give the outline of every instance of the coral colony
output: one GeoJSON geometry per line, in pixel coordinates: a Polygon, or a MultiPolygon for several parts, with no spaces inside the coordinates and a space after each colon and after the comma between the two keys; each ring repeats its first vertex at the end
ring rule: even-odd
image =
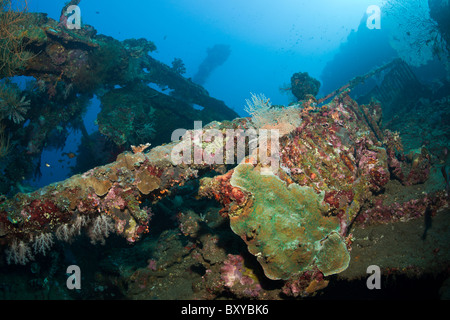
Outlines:
{"type": "Polygon", "coordinates": [[[212,128],[203,130],[202,122],[194,122],[194,131],[188,131],[184,129],[177,129],[172,136],[172,141],[177,141],[176,136],[182,136],[182,142],[173,148],[171,155],[171,160],[174,165],[185,164],[200,164],[205,163],[211,165],[235,164],[241,162],[245,157],[247,149],[250,155],[258,151],[255,156],[249,159],[253,164],[257,164],[257,158],[262,165],[270,165],[270,172],[273,174],[277,172],[279,167],[279,131],[275,129],[263,129],[257,130],[250,128],[245,130],[241,129],[236,130],[232,129],[221,130],[212,128]],[[251,142],[246,144],[246,139],[251,142]],[[235,140],[236,142],[236,152],[235,149],[235,140]]]}
{"type": "Polygon", "coordinates": [[[43,14],[22,12],[14,15],[1,12],[15,30],[25,30],[15,37],[22,42],[11,42],[0,49],[11,58],[0,74],[2,78],[17,75],[33,76],[36,80],[23,90],[8,80],[0,82],[0,162],[3,175],[0,181],[0,242],[2,258],[13,272],[12,265],[32,266],[33,274],[47,274],[45,283],[57,277],[57,268],[65,261],[76,261],[73,251],[77,243],[106,252],[105,257],[84,251],[85,256],[102,261],[92,275],[92,291],[104,298],[113,291],[122,298],[201,299],[275,299],[309,297],[325,292],[330,285],[367,277],[366,267],[375,264],[386,274],[401,274],[412,278],[433,272],[448,276],[449,248],[448,235],[448,142],[449,96],[418,100],[414,107],[435,118],[433,130],[412,115],[394,116],[388,123],[383,123],[383,97],[399,94],[388,84],[378,86],[373,99],[360,101],[352,95],[353,88],[375,75],[396,70],[395,83],[412,79],[405,63],[398,59],[355,79],[322,99],[316,100],[320,83],[305,73],[293,74],[290,89],[297,101],[288,106],[276,106],[262,94],[251,94],[244,107],[250,116],[241,118],[221,101],[212,98],[204,88],[183,77],[184,66],[179,58],[169,67],[147,55],[157,47],[145,39],[118,40],[97,34],[92,26],[68,29],[62,23],[69,18],[62,13],[62,22],[54,21],[43,14]],[[41,153],[46,146],[60,146],[67,127],[83,131],[83,141],[78,154],[66,154],[77,159],[77,170],[65,180],[34,190],[27,190],[21,181],[39,173],[41,153]],[[101,110],[97,119],[100,133],[88,135],[79,117],[95,93],[101,100],[101,110]],[[417,146],[417,130],[429,135],[417,146]]]}

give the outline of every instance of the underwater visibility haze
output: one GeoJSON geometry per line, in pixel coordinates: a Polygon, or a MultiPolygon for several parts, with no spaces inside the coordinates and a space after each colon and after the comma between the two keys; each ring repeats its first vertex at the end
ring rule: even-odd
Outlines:
{"type": "Polygon", "coordinates": [[[449,181],[450,177],[450,5],[448,0],[345,0],[341,1],[263,0],[151,0],[108,1],[102,0],[0,0],[0,300],[243,300],[394,299],[450,299],[449,181]]]}

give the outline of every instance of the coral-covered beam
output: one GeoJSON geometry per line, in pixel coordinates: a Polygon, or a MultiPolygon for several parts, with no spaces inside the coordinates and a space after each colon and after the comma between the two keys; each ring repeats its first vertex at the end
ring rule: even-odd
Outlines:
{"type": "Polygon", "coordinates": [[[170,161],[171,144],[155,148],[146,154],[140,152],[134,153],[126,152],[118,156],[117,160],[111,164],[95,168],[81,175],[74,176],[62,182],[53,184],[29,194],[18,194],[12,198],[4,201],[0,205],[0,234],[9,245],[8,257],[9,262],[25,263],[30,255],[31,247],[36,247],[34,253],[45,252],[54,236],[59,240],[68,241],[86,228],[93,242],[102,242],[112,232],[122,235],[130,242],[137,240],[147,229],[151,214],[150,209],[141,205],[141,198],[146,197],[155,201],[167,194],[168,190],[175,185],[179,185],[197,176],[198,169],[203,169],[202,165],[197,166],[173,165],[170,161]]]}
{"type": "MultiPolygon", "coordinates": [[[[151,215],[150,208],[142,206],[144,198],[153,203],[167,195],[172,187],[184,184],[188,180],[197,178],[199,173],[220,167],[222,165],[208,164],[201,157],[198,162],[194,162],[195,148],[190,138],[182,140],[191,149],[192,161],[174,164],[172,154],[182,153],[182,143],[177,141],[154,148],[147,153],[142,153],[148,148],[149,144],[133,147],[133,153],[127,152],[120,154],[115,162],[89,170],[83,174],[74,176],[62,182],[53,184],[28,194],[18,194],[11,198],[0,200],[0,235],[3,239],[2,243],[9,246],[8,261],[25,264],[31,257],[31,248],[36,246],[34,253],[45,253],[51,245],[54,235],[58,240],[69,241],[75,235],[86,229],[93,242],[103,242],[108,235],[113,232],[123,236],[130,242],[136,241],[147,229],[151,215]],[[40,243],[43,247],[35,244],[40,243]]],[[[219,125],[224,129],[242,128],[245,121],[237,120],[219,125]]]]}
{"type": "Polygon", "coordinates": [[[28,13],[28,20],[36,22],[30,25],[26,24],[22,26],[27,30],[22,40],[27,44],[26,49],[34,55],[27,62],[26,68],[17,71],[17,75],[33,76],[50,84],[51,89],[55,90],[57,84],[63,81],[67,85],[71,84],[75,90],[81,93],[94,93],[98,90],[106,90],[117,85],[124,86],[142,81],[146,83],[153,83],[163,88],[169,88],[174,90],[172,97],[189,103],[194,103],[206,108],[205,113],[210,113],[224,119],[232,119],[238,116],[236,112],[229,108],[221,101],[209,96],[208,92],[204,88],[185,78],[168,66],[151,57],[149,53],[157,49],[154,43],[144,39],[129,39],[121,41],[102,35],[97,35],[97,31],[91,26],[85,25],[79,30],[70,30],[62,23],[49,18],[41,14],[28,13]]]}
{"type": "Polygon", "coordinates": [[[319,99],[318,102],[319,104],[324,102],[345,91],[345,90],[352,89],[358,85],[377,74],[402,62],[401,59],[396,59],[392,61],[365,74],[366,75],[356,77],[351,80],[346,84],[325,96],[325,97],[319,99]]]}

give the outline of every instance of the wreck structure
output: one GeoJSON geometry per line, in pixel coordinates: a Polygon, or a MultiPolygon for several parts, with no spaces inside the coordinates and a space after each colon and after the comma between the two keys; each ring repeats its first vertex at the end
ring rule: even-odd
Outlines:
{"type": "MultiPolygon", "coordinates": [[[[164,289],[189,273],[188,291],[168,298],[214,299],[218,297],[264,299],[313,296],[340,282],[364,278],[370,265],[378,265],[384,274],[399,274],[412,277],[433,273],[447,278],[450,254],[447,230],[449,223],[447,159],[445,152],[440,159],[425,144],[405,151],[400,133],[386,128],[383,123],[382,103],[375,99],[359,104],[351,95],[351,88],[376,73],[390,68],[385,84],[374,89],[380,100],[390,101],[389,81],[395,82],[402,76],[414,84],[416,80],[405,65],[398,60],[350,83],[319,100],[314,96],[320,84],[306,74],[298,73],[291,78],[300,101],[288,107],[273,106],[264,96],[255,96],[247,103],[252,117],[240,118],[221,101],[209,96],[207,90],[180,75],[180,61],[171,68],[148,55],[157,47],[146,39],[117,40],[97,34],[94,28],[86,25],[80,30],[68,30],[62,23],[48,18],[43,14],[21,13],[19,22],[22,26],[14,36],[22,41],[19,49],[28,53],[20,65],[12,66],[2,74],[32,76],[37,80],[21,97],[13,85],[6,82],[2,93],[15,97],[15,109],[2,109],[3,134],[0,155],[8,164],[2,168],[10,185],[18,181],[13,165],[39,155],[56,131],[72,126],[84,131],[80,115],[93,95],[100,97],[102,109],[98,117],[99,130],[114,147],[117,157],[62,181],[31,192],[15,192],[0,198],[0,235],[1,255],[9,265],[29,265],[32,260],[48,258],[52,252],[65,252],[59,245],[69,246],[81,236],[86,236],[92,244],[106,244],[114,234],[141,252],[128,260],[145,259],[147,264],[109,263],[99,278],[127,298],[164,298],[164,289]],[[159,234],[151,251],[138,245],[154,230],[158,211],[164,211],[177,226],[159,234]],[[275,172],[269,172],[261,153],[275,146],[280,148],[270,156],[279,163],[275,172]],[[246,133],[250,131],[277,130],[280,136],[265,135],[256,146],[246,133]],[[174,128],[188,128],[180,140],[169,142],[174,128]],[[182,149],[183,156],[198,160],[174,163],[173,156],[182,149]],[[219,160],[231,155],[236,159],[234,164],[219,160]],[[192,129],[195,120],[207,124],[202,128],[192,129]],[[301,82],[309,82],[310,88],[299,88],[301,82]],[[161,292],[154,294],[156,283],[161,292]],[[10,151],[16,155],[7,159],[10,151]]],[[[29,167],[20,174],[27,175],[32,171],[29,167]]],[[[118,253],[120,262],[126,254],[118,253]]]]}

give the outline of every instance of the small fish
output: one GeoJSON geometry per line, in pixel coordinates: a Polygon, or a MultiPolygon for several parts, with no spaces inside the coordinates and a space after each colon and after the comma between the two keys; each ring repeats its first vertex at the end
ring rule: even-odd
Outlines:
{"type": "Polygon", "coordinates": [[[72,152],[68,152],[70,153],[64,153],[61,155],[66,156],[70,159],[72,159],[76,157],[76,154],[72,152]]]}
{"type": "Polygon", "coordinates": [[[51,167],[51,165],[47,163],[44,165],[47,167],[51,167]]]}

